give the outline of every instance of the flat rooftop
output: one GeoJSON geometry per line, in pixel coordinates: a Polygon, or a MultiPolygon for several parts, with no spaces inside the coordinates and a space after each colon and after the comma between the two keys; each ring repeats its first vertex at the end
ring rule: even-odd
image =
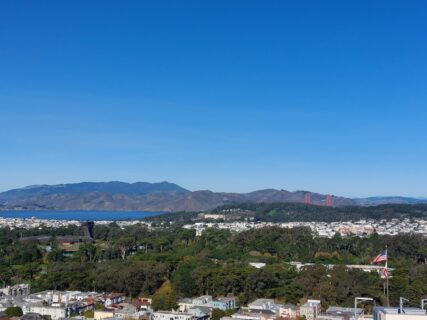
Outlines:
{"type": "Polygon", "coordinates": [[[374,308],[374,312],[376,311],[385,313],[386,314],[398,314],[417,315],[426,315],[426,310],[420,309],[421,308],[404,307],[402,312],[400,312],[400,308],[398,307],[376,307],[374,308]]]}

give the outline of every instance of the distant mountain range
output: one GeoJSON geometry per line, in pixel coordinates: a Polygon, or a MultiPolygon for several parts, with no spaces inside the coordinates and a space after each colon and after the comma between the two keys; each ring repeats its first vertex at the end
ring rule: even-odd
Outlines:
{"type": "Polygon", "coordinates": [[[110,182],[86,182],[66,184],[50,185],[33,185],[18,189],[14,189],[1,193],[0,194],[0,200],[22,199],[32,197],[46,196],[51,195],[68,194],[72,195],[95,192],[111,194],[137,195],[158,192],[180,192],[185,193],[190,191],[175,184],[167,182],[152,183],[144,182],[128,183],[116,181],[110,182]]]}
{"type": "MultiPolygon", "coordinates": [[[[311,203],[317,205],[325,205],[327,195],[305,191],[298,191],[292,192],[284,190],[270,189],[260,190],[248,193],[236,193],[214,192],[205,190],[192,192],[175,184],[167,182],[151,183],[146,182],[128,183],[116,182],[88,182],[54,185],[36,185],[7,191],[0,194],[0,210],[97,210],[134,211],[164,211],[168,212],[183,211],[199,211],[212,209],[221,205],[237,203],[259,203],[290,202],[303,203],[307,193],[310,193],[311,203]]],[[[354,199],[336,196],[332,196],[332,202],[333,206],[372,205],[391,203],[407,204],[422,203],[427,203],[427,199],[422,199],[399,197],[378,197],[354,199]]]]}

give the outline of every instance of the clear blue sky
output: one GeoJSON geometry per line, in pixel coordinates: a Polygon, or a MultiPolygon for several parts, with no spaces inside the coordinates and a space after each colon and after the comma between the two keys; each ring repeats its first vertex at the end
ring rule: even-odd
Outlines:
{"type": "Polygon", "coordinates": [[[423,0],[405,1],[246,1],[23,1],[15,0],[0,2],[0,190],[32,184],[119,180],[126,181],[171,181],[193,190],[200,189],[241,192],[270,187],[292,190],[302,189],[347,196],[396,195],[427,196],[427,2],[423,0]]]}

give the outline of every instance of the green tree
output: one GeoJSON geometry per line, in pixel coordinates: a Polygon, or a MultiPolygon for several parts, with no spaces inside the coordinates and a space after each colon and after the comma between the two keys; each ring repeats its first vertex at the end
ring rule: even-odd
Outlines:
{"type": "Polygon", "coordinates": [[[23,312],[21,308],[16,306],[14,307],[10,307],[5,310],[5,314],[9,317],[21,317],[23,314],[23,312]]]}
{"type": "Polygon", "coordinates": [[[156,292],[153,296],[152,305],[155,310],[168,310],[173,309],[177,307],[177,300],[176,295],[169,281],[167,281],[163,283],[163,284],[156,292]]]}

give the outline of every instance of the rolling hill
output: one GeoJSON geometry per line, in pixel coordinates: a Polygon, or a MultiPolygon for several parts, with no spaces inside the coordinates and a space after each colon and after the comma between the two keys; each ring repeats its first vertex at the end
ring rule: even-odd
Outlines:
{"type": "MultiPolygon", "coordinates": [[[[0,210],[70,210],[155,211],[173,212],[180,211],[200,211],[212,209],[222,205],[244,203],[303,203],[307,193],[311,193],[311,203],[317,205],[325,205],[326,195],[304,191],[297,191],[293,192],[284,190],[270,189],[259,190],[247,193],[236,193],[214,192],[208,190],[190,191],[176,184],[165,182],[153,183],[143,182],[129,183],[114,181],[112,182],[86,182],[69,184],[49,185],[38,185],[6,191],[0,194],[0,210]]],[[[391,203],[414,203],[412,198],[394,197],[382,197],[359,199],[332,196],[332,202],[334,207],[358,205],[364,206],[391,203]]],[[[421,203],[427,203],[425,199],[416,199],[421,203]]]]}
{"type": "MultiPolygon", "coordinates": [[[[0,210],[106,210],[129,211],[164,211],[168,212],[181,211],[194,211],[209,210],[224,204],[243,203],[250,203],[297,202],[303,202],[307,191],[300,191],[292,192],[284,190],[268,189],[245,193],[235,193],[215,192],[204,190],[192,192],[175,184],[167,182],[154,183],[142,182],[133,183],[115,182],[81,182],[83,183],[52,185],[39,185],[6,191],[0,194],[0,210]]],[[[350,205],[354,204],[351,199],[340,197],[333,197],[333,202],[335,206],[350,205]]],[[[312,204],[324,205],[326,196],[318,193],[311,193],[312,204]]]]}

